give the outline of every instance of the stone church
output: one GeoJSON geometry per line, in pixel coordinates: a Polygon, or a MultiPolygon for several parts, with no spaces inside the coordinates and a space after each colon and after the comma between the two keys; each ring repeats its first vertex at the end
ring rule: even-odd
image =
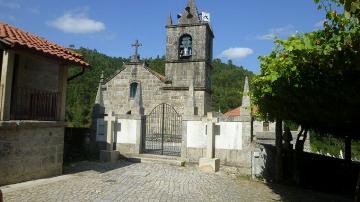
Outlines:
{"type": "Polygon", "coordinates": [[[167,32],[166,43],[166,56],[165,75],[156,72],[148,67],[138,54],[138,47],[142,45],[137,41],[133,44],[135,52],[130,61],[114,74],[108,78],[101,77],[93,113],[93,134],[92,138],[100,150],[100,158],[106,161],[118,159],[120,153],[121,157],[132,158],[140,156],[157,155],[171,156],[186,162],[197,162],[204,157],[219,159],[222,164],[236,166],[242,169],[244,174],[251,174],[254,148],[253,144],[254,132],[259,132],[257,127],[252,122],[248,80],[246,77],[243,91],[242,106],[238,109],[239,113],[229,116],[219,113],[211,112],[211,88],[212,58],[214,34],[209,22],[209,14],[204,12],[199,13],[193,0],[189,0],[189,2],[175,24],[170,15],[166,27],[167,32]]]}
{"type": "Polygon", "coordinates": [[[172,106],[181,115],[204,115],[211,110],[211,83],[210,78],[212,67],[211,63],[212,59],[213,43],[214,34],[208,21],[204,21],[198,11],[193,0],[191,0],[178,20],[177,24],[173,23],[172,17],[170,15],[166,26],[167,33],[166,44],[166,55],[165,76],[150,69],[145,62],[140,59],[137,49],[140,45],[137,40],[135,44],[136,52],[132,57],[130,62],[126,63],[122,69],[118,71],[111,77],[101,81],[101,86],[98,90],[97,97],[97,104],[102,102],[105,109],[105,113],[114,112],[117,114],[148,114],[157,106],[162,103],[166,103],[172,106]]]}

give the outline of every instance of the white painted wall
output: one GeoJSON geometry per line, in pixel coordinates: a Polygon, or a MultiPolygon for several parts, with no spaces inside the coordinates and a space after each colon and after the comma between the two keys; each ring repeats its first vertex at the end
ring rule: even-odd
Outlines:
{"type": "MultiPolygon", "coordinates": [[[[264,121],[260,121],[256,120],[253,123],[253,131],[255,135],[257,131],[258,132],[266,132],[268,131],[264,131],[263,128],[264,121]]],[[[269,122],[269,131],[267,132],[275,132],[275,124],[276,126],[275,122],[269,122]]]]}
{"type": "MultiPolygon", "coordinates": [[[[220,133],[216,137],[215,144],[217,149],[240,150],[242,150],[242,122],[221,122],[216,125],[220,125],[220,133]]],[[[187,121],[187,148],[206,148],[207,144],[206,123],[201,121],[187,121]]]]}
{"type": "Polygon", "coordinates": [[[187,121],[187,147],[190,148],[206,148],[207,143],[206,134],[206,128],[205,124],[201,121],[187,121]]]}
{"type": "Polygon", "coordinates": [[[221,122],[217,125],[220,125],[220,135],[216,135],[215,146],[218,149],[239,150],[242,150],[242,123],[240,122],[221,122]]]}
{"type": "Polygon", "coordinates": [[[136,135],[138,122],[141,120],[122,119],[118,119],[117,124],[117,128],[116,126],[117,132],[117,143],[128,144],[136,144],[136,135]]]}

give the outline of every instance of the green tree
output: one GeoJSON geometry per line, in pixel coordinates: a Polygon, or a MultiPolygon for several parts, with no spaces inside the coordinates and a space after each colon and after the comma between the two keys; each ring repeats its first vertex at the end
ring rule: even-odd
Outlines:
{"type": "Polygon", "coordinates": [[[327,20],[324,24],[324,29],[291,37],[286,40],[277,40],[275,48],[270,55],[261,57],[261,74],[254,79],[253,86],[253,95],[254,101],[259,107],[259,111],[261,115],[270,119],[283,120],[288,120],[300,125],[303,129],[299,136],[306,134],[308,130],[312,129],[322,134],[330,133],[338,137],[351,136],[357,136],[354,132],[357,128],[357,118],[360,112],[359,106],[360,102],[360,79],[360,68],[359,64],[360,54],[360,31],[359,20],[356,9],[351,9],[344,13],[339,13],[326,3],[337,2],[340,7],[344,2],[330,1],[316,1],[321,7],[326,6],[327,14],[327,20]]]}

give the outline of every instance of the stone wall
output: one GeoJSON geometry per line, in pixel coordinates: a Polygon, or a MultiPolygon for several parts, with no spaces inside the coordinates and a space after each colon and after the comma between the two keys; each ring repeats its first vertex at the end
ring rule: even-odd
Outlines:
{"type": "MultiPolygon", "coordinates": [[[[185,89],[172,89],[172,84],[166,84],[148,70],[144,63],[141,63],[136,64],[126,65],[124,69],[104,84],[103,98],[105,109],[105,113],[109,113],[113,111],[117,114],[127,114],[131,109],[134,101],[130,97],[130,85],[133,81],[139,83],[140,87],[142,103],[144,108],[144,114],[147,115],[158,105],[162,103],[167,103],[174,107],[177,112],[182,115],[184,114],[187,101],[189,94],[188,88],[190,84],[187,80],[185,89]],[[171,88],[169,89],[163,89],[165,88],[171,88]]],[[[195,89],[195,104],[198,109],[198,115],[204,115],[211,109],[211,97],[210,93],[203,90],[199,90],[195,89]]],[[[184,67],[179,67],[179,69],[184,69],[184,67]]]]}
{"type": "MultiPolygon", "coordinates": [[[[220,159],[222,165],[237,166],[240,170],[241,174],[247,175],[251,175],[251,159],[253,150],[254,150],[248,138],[250,133],[249,126],[250,128],[250,122],[246,122],[230,120],[224,120],[220,119],[220,122],[215,125],[217,125],[215,141],[215,157],[220,159]]],[[[198,163],[199,159],[206,156],[207,137],[206,132],[206,123],[202,121],[199,116],[198,120],[186,120],[184,125],[185,129],[184,130],[186,146],[182,148],[187,151],[182,152],[182,157],[187,159],[189,162],[198,163]]]]}
{"type": "Polygon", "coordinates": [[[275,132],[275,122],[269,122],[269,129],[268,131],[264,131],[264,121],[256,120],[254,121],[253,122],[253,133],[256,134],[258,132],[275,132]]]}
{"type": "Polygon", "coordinates": [[[126,65],[124,70],[120,72],[113,78],[105,84],[106,90],[103,91],[105,111],[105,113],[110,113],[108,112],[113,111],[117,114],[125,114],[131,110],[130,87],[131,82],[138,82],[141,86],[141,91],[143,106],[145,110],[145,114],[150,113],[152,109],[163,102],[164,102],[161,88],[165,85],[163,82],[153,74],[151,73],[145,68],[143,63],[139,63],[132,65],[126,65]]]}
{"type": "Polygon", "coordinates": [[[179,41],[180,37],[186,34],[191,35],[193,44],[192,49],[193,50],[192,57],[193,60],[199,60],[207,58],[210,58],[212,51],[212,38],[211,34],[212,34],[210,27],[207,23],[202,24],[187,25],[171,26],[167,26],[167,39],[166,56],[166,60],[171,61],[178,60],[179,48],[179,41]]]}
{"type": "Polygon", "coordinates": [[[54,176],[62,174],[63,153],[64,141],[64,124],[58,123],[21,122],[2,122],[0,126],[0,186],[3,185],[16,183],[36,179],[54,176]]]}

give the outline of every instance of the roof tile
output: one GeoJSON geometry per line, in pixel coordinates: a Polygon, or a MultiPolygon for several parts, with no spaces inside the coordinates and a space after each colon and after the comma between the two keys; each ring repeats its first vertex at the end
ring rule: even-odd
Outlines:
{"type": "Polygon", "coordinates": [[[70,64],[77,65],[85,67],[90,67],[90,65],[84,61],[81,55],[74,52],[61,46],[42,38],[7,24],[0,22],[0,39],[14,47],[20,47],[25,48],[36,51],[48,56],[56,57],[69,63],[70,64]]]}

